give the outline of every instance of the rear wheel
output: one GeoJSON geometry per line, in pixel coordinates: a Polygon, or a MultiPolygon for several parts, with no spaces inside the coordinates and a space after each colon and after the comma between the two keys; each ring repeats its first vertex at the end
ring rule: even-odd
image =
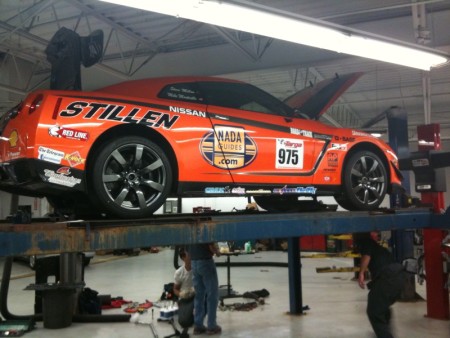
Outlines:
{"type": "Polygon", "coordinates": [[[89,182],[97,203],[109,214],[124,218],[137,218],[148,217],[162,205],[170,192],[172,184],[172,169],[169,161],[163,150],[159,146],[143,137],[127,136],[112,140],[101,147],[93,159],[87,173],[89,182]]]}
{"type": "Polygon", "coordinates": [[[358,151],[350,156],[343,169],[343,194],[336,197],[336,201],[344,208],[350,210],[372,210],[378,208],[384,199],[387,191],[387,183],[388,181],[387,170],[382,160],[374,153],[370,151],[358,151]]]}

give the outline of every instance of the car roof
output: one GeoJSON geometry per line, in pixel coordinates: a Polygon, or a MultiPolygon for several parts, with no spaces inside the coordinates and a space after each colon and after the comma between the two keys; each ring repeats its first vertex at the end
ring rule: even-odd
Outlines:
{"type": "Polygon", "coordinates": [[[96,90],[98,92],[113,94],[148,98],[157,96],[161,89],[170,84],[190,82],[217,82],[240,83],[245,83],[240,81],[218,77],[200,76],[180,76],[176,77],[161,77],[127,81],[119,83],[96,90]]]}

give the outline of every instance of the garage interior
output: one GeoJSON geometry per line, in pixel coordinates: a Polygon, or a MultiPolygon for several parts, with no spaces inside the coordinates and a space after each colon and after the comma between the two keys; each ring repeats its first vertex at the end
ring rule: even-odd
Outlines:
{"type": "MultiPolygon", "coordinates": [[[[103,57],[92,67],[81,67],[81,88],[91,90],[128,80],[162,76],[191,75],[219,76],[248,82],[282,99],[321,80],[353,72],[365,72],[320,119],[324,122],[339,127],[349,127],[379,134],[388,142],[388,122],[385,114],[394,111],[406,112],[409,148],[414,152],[418,146],[417,126],[425,124],[440,124],[441,151],[450,151],[450,65],[446,65],[426,71],[301,45],[203,23],[95,0],[1,0],[0,5],[0,115],[19,103],[30,91],[50,87],[51,67],[45,51],[55,33],[64,26],[85,38],[97,29],[104,32],[103,57]]],[[[317,215],[319,229],[299,215],[295,222],[306,224],[304,228],[298,227],[293,235],[281,220],[273,221],[281,226],[276,231],[262,226],[258,238],[237,227],[230,230],[211,227],[211,232],[202,234],[204,240],[236,241],[242,249],[246,240],[250,240],[255,250],[256,239],[268,239],[277,243],[286,238],[300,238],[301,262],[300,301],[289,285],[293,281],[288,273],[299,270],[289,266],[292,252],[274,244],[268,249],[231,257],[230,279],[233,289],[240,293],[267,289],[271,294],[254,308],[241,310],[225,307],[218,311],[218,322],[223,328],[222,337],[374,337],[365,313],[367,290],[360,290],[355,281],[354,258],[337,255],[351,246],[344,240],[332,239],[331,235],[369,230],[376,220],[357,226],[350,213],[344,220],[332,221],[317,215]],[[329,267],[330,273],[317,271],[329,267]]],[[[409,1],[405,0],[351,0],[338,2],[331,0],[304,1],[286,0],[273,1],[256,0],[250,2],[270,7],[281,13],[293,13],[377,35],[420,45],[450,54],[450,0],[409,1]]],[[[85,286],[98,292],[138,303],[157,302],[165,285],[173,280],[175,245],[180,244],[179,233],[167,241],[163,230],[155,239],[144,235],[140,240],[127,237],[122,247],[114,247],[113,240],[103,243],[109,250],[99,250],[84,271],[85,286]],[[141,249],[140,255],[113,255],[113,249],[141,249]]],[[[161,308],[155,306],[144,311],[136,322],[73,322],[69,327],[58,329],[45,328],[39,320],[35,329],[24,334],[30,337],[153,337],[150,322],[161,338],[175,333],[170,323],[158,320],[161,308]]],[[[450,331],[449,318],[437,319],[428,316],[426,282],[414,276],[416,299],[394,304],[394,328],[397,337],[447,337],[450,331]]],[[[25,263],[13,261],[7,308],[20,317],[33,313],[34,292],[22,290],[35,282],[35,274],[25,263]]],[[[191,213],[197,207],[228,212],[245,209],[248,202],[246,198],[198,198],[184,200],[180,211],[174,199],[160,213],[191,213]]],[[[1,193],[0,219],[6,222],[14,206],[29,206],[35,218],[43,217],[52,210],[45,200],[1,193]]],[[[433,226],[426,213],[393,219],[376,226],[386,241],[392,237],[390,229],[405,230],[433,226]]],[[[217,257],[219,281],[222,286],[227,283],[226,258],[217,257]]],[[[53,230],[41,229],[34,234],[24,227],[23,236],[11,237],[17,240],[33,238],[53,230]]],[[[63,236],[56,241],[63,247],[75,249],[79,246],[63,236]]],[[[124,307],[102,311],[102,315],[124,315],[124,307]]],[[[78,240],[98,234],[92,229],[85,228],[78,240]]],[[[19,244],[13,254],[31,249],[19,244]]],[[[10,257],[9,246],[5,246],[0,255],[10,257]]],[[[411,196],[421,198],[412,187],[411,196]]],[[[410,172],[411,188],[416,177],[410,172]]],[[[445,202],[450,198],[447,190],[443,195],[445,202]]],[[[2,256],[2,268],[9,262],[2,256]]],[[[123,231],[128,234],[127,224],[122,224],[123,231]]],[[[233,304],[235,299],[227,299],[225,304],[233,304]]],[[[11,239],[2,235],[3,243],[11,239]]],[[[257,221],[249,216],[249,223],[257,221]]]]}

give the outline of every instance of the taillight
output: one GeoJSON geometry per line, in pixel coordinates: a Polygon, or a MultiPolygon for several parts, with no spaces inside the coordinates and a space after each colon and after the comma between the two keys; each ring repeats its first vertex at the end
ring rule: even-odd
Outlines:
{"type": "Polygon", "coordinates": [[[30,114],[31,114],[39,108],[40,104],[41,104],[43,99],[43,95],[42,94],[38,94],[33,100],[29,107],[28,112],[30,114]]]}

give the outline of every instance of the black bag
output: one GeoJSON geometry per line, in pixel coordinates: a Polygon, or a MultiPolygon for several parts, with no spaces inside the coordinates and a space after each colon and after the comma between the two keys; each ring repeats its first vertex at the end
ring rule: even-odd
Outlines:
{"type": "Polygon", "coordinates": [[[192,298],[183,299],[179,299],[178,304],[178,321],[181,327],[186,328],[187,328],[193,325],[194,321],[194,297],[190,297],[192,298]]]}
{"type": "Polygon", "coordinates": [[[178,298],[175,294],[173,288],[174,290],[174,283],[172,282],[170,283],[164,284],[164,290],[160,298],[160,300],[166,300],[177,301],[178,299],[178,298]]]}
{"type": "Polygon", "coordinates": [[[101,302],[99,297],[98,296],[98,292],[89,288],[84,288],[79,295],[78,302],[78,310],[80,314],[101,314],[101,302]]]}

